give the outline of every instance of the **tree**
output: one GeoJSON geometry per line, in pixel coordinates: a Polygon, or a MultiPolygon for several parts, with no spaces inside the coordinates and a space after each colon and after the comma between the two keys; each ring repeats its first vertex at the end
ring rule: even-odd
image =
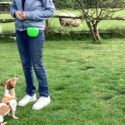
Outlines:
{"type": "Polygon", "coordinates": [[[120,1],[112,0],[75,0],[79,9],[80,9],[82,14],[82,18],[85,19],[86,22],[91,34],[93,37],[95,43],[98,43],[100,40],[101,39],[98,28],[99,25],[98,25],[102,19],[106,19],[111,18],[113,17],[114,13],[122,9],[120,8],[116,8],[118,7],[122,7],[124,3],[125,5],[125,0],[118,0],[120,1]]]}
{"type": "Polygon", "coordinates": [[[65,9],[76,7],[74,5],[75,1],[73,0],[54,0],[54,2],[56,6],[56,8],[58,8],[62,9],[67,8],[65,9]]]}

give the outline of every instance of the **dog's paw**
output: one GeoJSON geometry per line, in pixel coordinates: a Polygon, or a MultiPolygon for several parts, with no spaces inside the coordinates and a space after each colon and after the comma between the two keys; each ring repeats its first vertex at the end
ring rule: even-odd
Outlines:
{"type": "Polygon", "coordinates": [[[17,119],[19,118],[15,116],[11,116],[15,119],[17,119]]]}
{"type": "Polygon", "coordinates": [[[6,122],[5,122],[1,125],[6,125],[8,123],[6,122]]]}

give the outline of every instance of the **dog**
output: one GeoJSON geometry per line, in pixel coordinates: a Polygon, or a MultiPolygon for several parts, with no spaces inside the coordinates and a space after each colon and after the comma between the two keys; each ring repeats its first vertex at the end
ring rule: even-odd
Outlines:
{"type": "Polygon", "coordinates": [[[15,115],[17,104],[15,93],[15,86],[17,82],[18,78],[17,77],[13,77],[13,78],[7,80],[1,84],[5,89],[5,93],[3,98],[0,102],[0,125],[4,125],[8,123],[6,121],[5,123],[3,117],[7,115],[11,115],[14,119],[18,119],[15,115]]]}
{"type": "Polygon", "coordinates": [[[4,125],[8,123],[6,121],[5,123],[3,117],[7,115],[7,113],[8,115],[11,110],[9,106],[3,103],[0,103],[0,125],[4,125]]]}

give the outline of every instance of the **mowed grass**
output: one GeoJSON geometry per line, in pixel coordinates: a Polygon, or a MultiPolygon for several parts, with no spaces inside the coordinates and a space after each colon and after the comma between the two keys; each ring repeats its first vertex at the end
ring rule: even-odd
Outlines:
{"type": "MultiPolygon", "coordinates": [[[[44,109],[40,111],[35,111],[31,110],[33,103],[30,104],[23,108],[17,107],[16,115],[20,118],[17,120],[13,120],[10,116],[6,116],[5,119],[9,125],[17,124],[15,125],[125,125],[125,39],[109,39],[102,42],[104,44],[92,45],[90,40],[77,41],[73,41],[69,40],[65,41],[46,41],[44,48],[44,62],[48,76],[49,86],[52,102],[49,106],[44,109]]],[[[18,76],[19,80],[17,84],[16,89],[17,100],[20,100],[25,94],[25,82],[21,65],[15,41],[6,37],[7,38],[0,38],[0,84],[5,80],[14,76],[18,76]]],[[[0,91],[0,98],[3,98],[4,90],[1,86],[0,91]]],[[[36,89],[38,84],[36,79],[36,89]]],[[[38,96],[38,90],[37,92],[37,98],[38,96]]]]}
{"type": "MultiPolygon", "coordinates": [[[[49,22],[50,24],[52,29],[56,31],[62,32],[75,31],[81,31],[85,30],[85,31],[87,30],[88,32],[88,26],[86,24],[85,20],[83,20],[82,25],[78,27],[63,27],[61,26],[58,18],[52,18],[48,20],[50,21],[49,22]]],[[[103,20],[105,21],[101,21],[99,25],[99,30],[107,30],[109,29],[118,31],[116,30],[123,30],[125,29],[125,25],[124,21],[120,21],[110,20],[112,21],[108,20],[103,20]]],[[[14,32],[15,28],[14,23],[4,23],[6,24],[1,24],[2,28],[2,32],[7,33],[14,32]]],[[[60,15],[63,12],[68,13],[72,13],[78,16],[80,16],[80,14],[81,16],[80,11],[76,10],[77,11],[69,10],[56,10],[56,15],[60,15]]],[[[121,10],[121,11],[116,12],[114,16],[115,17],[124,17],[125,10],[121,10]]],[[[2,19],[6,19],[13,18],[9,15],[11,14],[0,13],[1,20],[2,19]]]]}

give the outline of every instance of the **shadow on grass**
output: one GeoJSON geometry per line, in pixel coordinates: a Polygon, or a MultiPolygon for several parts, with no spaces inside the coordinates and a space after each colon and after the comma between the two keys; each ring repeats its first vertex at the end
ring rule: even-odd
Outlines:
{"type": "Polygon", "coordinates": [[[12,39],[10,35],[2,35],[4,36],[0,36],[0,43],[12,43],[16,41],[13,39],[13,37],[12,39]]]}

